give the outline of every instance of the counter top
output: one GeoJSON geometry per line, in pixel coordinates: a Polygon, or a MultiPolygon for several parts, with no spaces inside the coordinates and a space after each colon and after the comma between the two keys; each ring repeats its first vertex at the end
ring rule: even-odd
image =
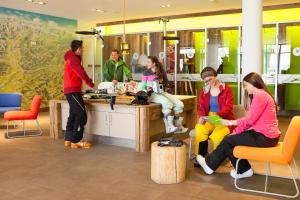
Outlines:
{"type": "MultiPolygon", "coordinates": [[[[134,97],[132,96],[120,95],[122,96],[117,96],[115,106],[124,106],[141,107],[147,107],[156,106],[160,104],[155,103],[151,103],[148,105],[132,105],[130,104],[133,99],[134,101],[134,97]]],[[[111,99],[85,99],[84,102],[91,105],[94,104],[109,104],[110,100],[111,99]]],[[[181,95],[175,95],[178,99],[183,100],[193,99],[197,96],[181,95]]],[[[67,100],[59,100],[53,99],[55,100],[50,100],[51,102],[60,103],[67,103],[67,100]]]]}

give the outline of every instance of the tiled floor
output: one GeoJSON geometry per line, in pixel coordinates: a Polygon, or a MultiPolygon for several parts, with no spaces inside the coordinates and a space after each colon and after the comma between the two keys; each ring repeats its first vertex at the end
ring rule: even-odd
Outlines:
{"type": "MultiPolygon", "coordinates": [[[[48,137],[48,127],[49,121],[47,113],[42,113],[40,120],[45,134],[41,137],[9,140],[3,138],[4,129],[0,129],[0,200],[47,200],[104,200],[108,199],[115,200],[141,200],[163,200],[216,199],[240,199],[259,199],[263,200],[270,199],[279,199],[273,197],[256,195],[249,193],[243,193],[234,189],[233,180],[229,175],[230,168],[225,166],[218,170],[218,173],[211,176],[207,176],[199,169],[194,169],[192,163],[188,163],[187,176],[186,181],[180,184],[172,185],[159,185],[152,182],[150,178],[150,153],[137,153],[133,150],[119,147],[100,144],[96,144],[91,150],[72,150],[63,147],[63,140],[58,140],[54,141],[48,137]]],[[[271,179],[271,186],[276,191],[282,190],[287,193],[292,192],[291,183],[280,179],[271,179]]],[[[264,177],[257,175],[242,183],[244,184],[263,187],[263,183],[264,177]]],[[[286,167],[272,166],[272,172],[282,174],[286,167]]],[[[254,170],[262,173],[265,165],[253,163],[254,170]]],[[[281,119],[281,127],[285,130],[290,119],[281,119]]],[[[298,148],[297,157],[300,159],[298,148]]],[[[29,123],[29,128],[34,126],[29,123]]],[[[5,124],[2,120],[0,124],[5,124]]]]}

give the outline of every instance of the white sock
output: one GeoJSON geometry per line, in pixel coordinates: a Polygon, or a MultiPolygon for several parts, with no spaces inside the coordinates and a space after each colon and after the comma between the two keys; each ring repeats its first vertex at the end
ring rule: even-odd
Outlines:
{"type": "Polygon", "coordinates": [[[206,174],[210,175],[211,174],[214,172],[206,163],[205,158],[200,155],[199,154],[196,158],[197,161],[201,167],[202,167],[206,174]]]}
{"type": "Polygon", "coordinates": [[[230,174],[232,178],[236,178],[237,176],[237,179],[247,178],[253,176],[254,173],[252,169],[251,168],[245,172],[241,174],[237,174],[235,169],[233,169],[231,170],[230,174]]]}

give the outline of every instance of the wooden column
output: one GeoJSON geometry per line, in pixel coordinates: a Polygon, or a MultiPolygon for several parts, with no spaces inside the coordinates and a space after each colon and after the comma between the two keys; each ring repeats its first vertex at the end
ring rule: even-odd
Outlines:
{"type": "Polygon", "coordinates": [[[140,138],[139,136],[140,144],[140,152],[145,152],[150,150],[150,117],[149,115],[150,111],[148,106],[144,106],[146,107],[140,107],[140,138]]]}
{"type": "Polygon", "coordinates": [[[61,103],[55,100],[51,100],[49,101],[50,119],[50,137],[56,139],[62,138],[63,136],[62,127],[61,120],[62,122],[61,115],[61,103]]]}

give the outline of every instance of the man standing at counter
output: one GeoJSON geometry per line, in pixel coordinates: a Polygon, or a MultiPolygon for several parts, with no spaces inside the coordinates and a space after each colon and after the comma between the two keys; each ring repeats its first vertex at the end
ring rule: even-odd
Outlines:
{"type": "Polygon", "coordinates": [[[64,74],[64,94],[65,94],[70,107],[68,120],[67,123],[65,135],[65,141],[64,145],[67,147],[69,146],[72,148],[91,148],[91,143],[82,141],[84,129],[84,127],[87,121],[87,116],[85,108],[83,99],[81,94],[82,90],[82,79],[90,88],[94,88],[94,84],[85,71],[81,64],[82,48],[82,41],[78,40],[73,40],[71,43],[71,49],[66,52],[64,57],[65,61],[64,74]]]}
{"type": "Polygon", "coordinates": [[[114,49],[111,54],[111,58],[105,62],[103,70],[103,78],[105,82],[113,82],[115,83],[120,82],[124,82],[123,77],[124,73],[128,80],[128,81],[132,81],[132,75],[128,67],[121,57],[118,50],[114,49]]]}

